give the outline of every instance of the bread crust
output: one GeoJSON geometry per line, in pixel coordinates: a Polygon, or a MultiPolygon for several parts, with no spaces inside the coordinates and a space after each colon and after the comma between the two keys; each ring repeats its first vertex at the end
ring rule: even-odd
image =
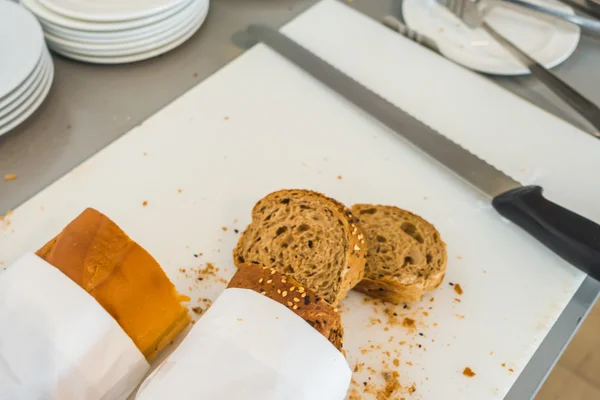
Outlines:
{"type": "Polygon", "coordinates": [[[251,260],[243,252],[246,237],[245,234],[250,227],[260,223],[261,214],[267,204],[278,201],[283,198],[292,198],[309,197],[317,200],[333,211],[335,217],[343,222],[341,228],[347,238],[348,245],[345,249],[345,264],[341,274],[341,278],[339,288],[334,299],[326,299],[331,305],[335,306],[345,297],[349,291],[361,281],[364,276],[364,268],[366,260],[366,249],[365,236],[359,225],[359,221],[345,205],[336,200],[314,191],[299,189],[283,189],[272,193],[257,202],[252,211],[252,222],[241,236],[236,247],[233,252],[234,262],[237,266],[243,263],[253,263],[264,264],[269,267],[273,267],[262,260],[251,260]],[[240,256],[244,261],[240,262],[240,256]]]}
{"type": "Polygon", "coordinates": [[[265,296],[285,306],[308,323],[331,342],[338,350],[342,351],[343,339],[343,329],[339,313],[312,290],[300,284],[290,276],[278,273],[275,269],[253,264],[241,264],[229,283],[228,288],[240,288],[252,290],[265,296]]]}
{"type": "Polygon", "coordinates": [[[132,240],[110,219],[94,209],[89,208],[68,224],[62,232],[37,251],[37,255],[58,269],[91,295],[118,323],[148,360],[154,358],[158,352],[170,343],[191,321],[188,311],[181,303],[185,298],[177,293],[175,288],[154,258],[139,245],[132,240]]]}
{"type": "MultiPolygon", "coordinates": [[[[423,225],[437,237],[434,244],[429,247],[434,247],[439,257],[437,261],[441,264],[433,267],[423,264],[423,268],[431,272],[423,276],[413,276],[408,278],[408,283],[388,274],[381,277],[376,276],[371,269],[367,267],[362,281],[354,289],[375,298],[378,298],[396,304],[420,301],[425,293],[430,292],[439,287],[445,275],[447,263],[446,245],[441,239],[439,233],[432,224],[415,214],[394,206],[363,204],[357,204],[352,207],[353,213],[361,218],[361,210],[375,209],[382,212],[386,211],[406,215],[408,220],[418,221],[418,223],[423,225]]],[[[368,222],[366,216],[361,223],[367,235],[367,244],[373,243],[376,239],[365,226],[368,222]]],[[[367,264],[376,262],[367,254],[367,264]]]]}

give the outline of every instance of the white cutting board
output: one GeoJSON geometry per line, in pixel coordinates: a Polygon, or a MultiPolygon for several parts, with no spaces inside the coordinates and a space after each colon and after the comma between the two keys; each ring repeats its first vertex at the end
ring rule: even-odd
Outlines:
{"type": "MultiPolygon", "coordinates": [[[[348,358],[351,364],[365,363],[355,375],[354,391],[371,400],[384,385],[381,371],[398,370],[403,390],[390,399],[502,399],[580,284],[584,275],[498,216],[478,193],[414,150],[395,135],[265,47],[256,46],[14,211],[0,230],[0,261],[8,264],[27,251],[36,250],[86,207],[92,206],[107,214],[155,256],[181,291],[190,294],[196,307],[196,298],[215,298],[225,285],[222,280],[186,278],[179,268],[204,267],[207,261],[213,262],[225,280],[233,274],[231,251],[239,237],[233,230],[242,230],[249,221],[251,208],[260,197],[280,188],[309,188],[327,193],[349,205],[358,202],[394,204],[416,212],[436,224],[448,246],[449,258],[447,278],[438,290],[410,308],[394,307],[389,312],[416,319],[417,329],[414,333],[399,325],[388,326],[383,305],[363,304],[363,295],[353,293],[342,305],[348,358]],[[465,293],[459,297],[447,282],[460,283],[465,293]],[[468,366],[477,374],[469,379],[461,373],[468,366]],[[416,390],[412,395],[405,393],[414,382],[416,390]]],[[[600,142],[478,76],[422,48],[339,3],[326,0],[285,26],[284,32],[401,107],[525,183],[542,183],[548,196],[594,220],[600,221],[600,185],[594,184],[600,167],[600,142]]]]}

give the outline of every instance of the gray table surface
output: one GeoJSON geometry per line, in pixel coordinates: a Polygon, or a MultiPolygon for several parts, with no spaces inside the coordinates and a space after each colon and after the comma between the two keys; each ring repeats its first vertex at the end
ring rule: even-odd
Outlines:
{"type": "MultiPolygon", "coordinates": [[[[250,23],[264,23],[278,28],[316,2],[312,0],[213,0],[207,20],[198,33],[177,49],[154,59],[126,65],[104,66],[81,63],[54,55],[56,70],[55,81],[47,99],[38,111],[27,121],[8,134],[0,136],[0,213],[13,209],[101,149],[137,125],[242,53],[231,41],[232,35],[250,23]],[[5,182],[1,179],[5,174],[17,174],[17,180],[5,182]]],[[[569,304],[505,399],[519,400],[533,397],[540,385],[600,293],[600,284],[588,278],[569,304]]],[[[596,79],[600,58],[600,40],[583,37],[574,55],[553,71],[595,103],[600,104],[600,79],[596,79]]],[[[533,78],[527,76],[515,78],[490,78],[499,84],[537,105],[580,126],[580,120],[553,95],[533,78]]],[[[378,20],[386,14],[399,15],[400,0],[353,0],[347,4],[378,20]]]]}

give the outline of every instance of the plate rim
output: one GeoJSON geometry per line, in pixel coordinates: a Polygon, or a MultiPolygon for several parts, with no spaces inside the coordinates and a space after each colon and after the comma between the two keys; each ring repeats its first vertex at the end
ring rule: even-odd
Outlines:
{"type": "Polygon", "coordinates": [[[171,42],[163,46],[150,51],[135,54],[128,56],[107,57],[97,56],[88,56],[67,51],[60,49],[55,49],[54,51],[66,57],[74,59],[79,61],[100,64],[123,64],[141,61],[158,56],[172,50],[181,45],[194,35],[204,23],[208,14],[209,7],[207,7],[205,12],[197,23],[185,34],[171,42]]]}
{"type": "Polygon", "coordinates": [[[77,11],[53,3],[52,0],[37,0],[44,6],[55,13],[61,15],[71,18],[85,21],[96,22],[121,22],[148,17],[162,13],[185,2],[185,0],[162,0],[164,4],[157,6],[136,11],[122,12],[106,12],[106,14],[94,14],[94,11],[77,11]]]}
{"type": "Polygon", "coordinates": [[[69,18],[55,13],[44,6],[37,0],[20,0],[21,4],[39,19],[42,21],[48,21],[56,25],[78,30],[94,32],[110,32],[135,28],[153,24],[171,16],[184,8],[187,3],[184,1],[177,6],[158,14],[147,17],[127,21],[115,22],[98,22],[86,21],[69,18]]]}
{"type": "MultiPolygon", "coordinates": [[[[511,65],[497,66],[491,66],[483,62],[471,61],[477,59],[477,57],[465,57],[466,52],[460,51],[451,46],[445,46],[446,42],[440,42],[437,37],[432,37],[438,46],[440,53],[445,57],[469,69],[491,75],[504,76],[519,76],[531,74],[530,70],[524,66],[511,65]]],[[[575,51],[579,43],[581,36],[581,30],[577,26],[573,31],[573,37],[569,45],[561,55],[554,58],[551,62],[547,62],[543,64],[545,68],[550,69],[559,65],[568,59],[575,51]]],[[[420,29],[414,25],[414,19],[412,27],[410,21],[410,7],[419,6],[431,7],[436,2],[431,0],[426,1],[420,0],[404,0],[402,6],[402,12],[406,19],[406,25],[418,31],[420,29]]],[[[574,14],[574,10],[570,7],[560,2],[560,6],[574,14]]]]}
{"type": "Polygon", "coordinates": [[[0,121],[0,136],[1,136],[9,132],[22,123],[34,113],[41,105],[47,96],[53,83],[55,70],[52,62],[48,64],[49,72],[47,79],[44,84],[45,86],[39,93],[35,100],[20,114],[12,119],[5,122],[0,121]]]}

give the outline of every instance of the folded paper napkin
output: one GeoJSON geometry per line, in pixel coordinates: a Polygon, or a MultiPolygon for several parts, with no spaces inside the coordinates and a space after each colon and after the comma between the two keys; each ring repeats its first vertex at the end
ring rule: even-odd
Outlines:
{"type": "Polygon", "coordinates": [[[149,369],[147,361],[132,341],[111,316],[87,293],[58,270],[33,254],[27,254],[0,273],[0,400],[30,399],[35,400],[112,400],[125,399],[136,387],[149,369]]]}
{"type": "Polygon", "coordinates": [[[174,351],[142,385],[137,394],[136,400],[162,400],[167,399],[190,400],[316,400],[341,400],[345,398],[351,379],[351,371],[343,355],[324,337],[297,315],[281,304],[251,290],[231,288],[225,290],[208,311],[195,325],[181,345],[174,351]]]}

